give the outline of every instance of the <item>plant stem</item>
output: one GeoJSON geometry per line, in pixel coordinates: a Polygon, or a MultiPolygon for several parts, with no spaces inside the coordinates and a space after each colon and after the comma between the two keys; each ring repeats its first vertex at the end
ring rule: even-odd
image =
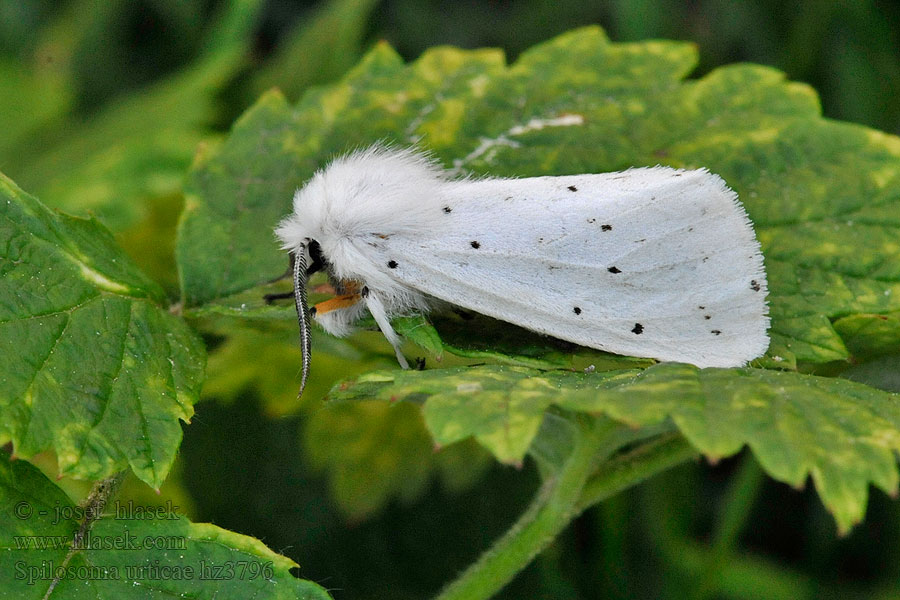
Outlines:
{"type": "Polygon", "coordinates": [[[576,438],[574,447],[560,470],[544,482],[528,509],[510,529],[487,551],[439,594],[435,600],[479,600],[489,598],[502,588],[542,550],[554,540],[556,536],[578,512],[578,501],[585,483],[599,460],[609,456],[623,441],[623,427],[607,419],[581,420],[580,434],[576,438]]]}
{"type": "Polygon", "coordinates": [[[676,465],[695,457],[699,453],[678,433],[665,433],[603,464],[614,451],[625,445],[647,437],[648,430],[632,430],[606,419],[590,422],[582,421],[574,447],[560,470],[552,477],[547,478],[530,506],[514,525],[486,552],[454,581],[444,588],[435,600],[481,600],[489,598],[502,588],[557,536],[574,517],[595,504],[676,465]]]}
{"type": "Polygon", "coordinates": [[[650,441],[603,464],[587,482],[577,505],[577,509],[579,513],[600,502],[646,480],[659,473],[700,455],[679,433],[668,433],[650,441]]]}

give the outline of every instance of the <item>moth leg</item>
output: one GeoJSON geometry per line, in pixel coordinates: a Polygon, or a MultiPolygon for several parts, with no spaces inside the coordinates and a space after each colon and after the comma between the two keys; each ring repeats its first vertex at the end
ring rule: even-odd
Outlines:
{"type": "Polygon", "coordinates": [[[264,294],[263,299],[266,304],[272,304],[274,301],[283,299],[292,298],[294,293],[291,291],[287,292],[279,293],[272,293],[264,294]]]}
{"type": "Polygon", "coordinates": [[[410,369],[409,364],[400,349],[401,341],[399,337],[393,329],[388,318],[383,304],[376,294],[369,289],[365,297],[366,305],[382,332],[395,351],[396,356],[400,365],[404,369],[410,369]]]}
{"type": "Polygon", "coordinates": [[[311,313],[320,317],[332,311],[351,307],[361,300],[360,294],[356,293],[337,296],[328,300],[318,303],[311,308],[311,313]]]}

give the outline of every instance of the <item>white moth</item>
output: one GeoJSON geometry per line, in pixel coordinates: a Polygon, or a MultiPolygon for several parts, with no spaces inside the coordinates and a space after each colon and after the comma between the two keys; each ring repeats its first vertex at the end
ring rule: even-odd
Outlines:
{"type": "Polygon", "coordinates": [[[564,340],[618,354],[691,363],[700,367],[737,367],[763,354],[768,347],[767,284],[760,247],[749,219],[734,193],[720,177],[703,169],[635,168],[621,172],[523,178],[457,178],[417,151],[376,146],[339,158],[315,174],[293,197],[293,213],[279,224],[275,233],[294,259],[294,296],[300,324],[303,355],[302,390],[308,376],[310,351],[309,322],[305,288],[308,274],[324,268],[340,296],[317,305],[313,315],[328,333],[344,337],[367,308],[395,351],[401,366],[408,368],[390,317],[429,309],[437,303],[449,303],[564,340]]]}

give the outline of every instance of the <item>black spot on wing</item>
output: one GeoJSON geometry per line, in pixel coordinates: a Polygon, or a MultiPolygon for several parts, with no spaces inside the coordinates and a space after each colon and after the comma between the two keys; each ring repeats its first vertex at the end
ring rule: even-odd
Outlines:
{"type": "Polygon", "coordinates": [[[471,241],[470,244],[473,249],[479,249],[481,245],[480,244],[478,241],[471,241]]]}
{"type": "Polygon", "coordinates": [[[579,307],[577,306],[573,308],[573,312],[577,315],[580,315],[582,311],[583,310],[579,307]]]}
{"type": "Polygon", "coordinates": [[[447,206],[446,206],[442,209],[444,213],[449,214],[453,211],[452,210],[451,207],[447,206]]]}
{"type": "Polygon", "coordinates": [[[635,323],[634,327],[631,330],[633,333],[638,335],[642,333],[644,329],[643,325],[639,323],[635,323]]]}
{"type": "Polygon", "coordinates": [[[568,190],[572,192],[576,192],[577,190],[576,186],[572,185],[571,185],[567,187],[568,190]]]}
{"type": "Polygon", "coordinates": [[[750,287],[752,290],[757,292],[761,290],[761,285],[755,280],[751,280],[750,285],[751,283],[750,287]]]}
{"type": "Polygon", "coordinates": [[[715,330],[711,330],[711,332],[712,334],[717,336],[721,334],[722,333],[720,330],[714,329],[715,330]]]}
{"type": "Polygon", "coordinates": [[[395,269],[398,265],[397,261],[391,260],[387,263],[388,268],[395,269]]]}
{"type": "Polygon", "coordinates": [[[611,231],[612,229],[612,225],[608,224],[605,224],[601,225],[601,230],[604,231],[611,231]]]}
{"type": "Polygon", "coordinates": [[[614,266],[608,268],[608,272],[615,274],[621,273],[621,270],[614,266]]]}

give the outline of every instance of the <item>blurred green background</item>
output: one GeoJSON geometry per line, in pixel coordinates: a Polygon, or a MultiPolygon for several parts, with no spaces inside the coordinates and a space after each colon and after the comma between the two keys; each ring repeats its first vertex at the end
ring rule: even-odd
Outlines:
{"type": "MultiPolygon", "coordinates": [[[[747,60],[773,66],[819,90],[825,115],[900,134],[900,3],[883,1],[627,1],[527,0],[438,2],[431,0],[332,0],[325,2],[232,0],[0,0],[0,170],[47,203],[76,214],[96,213],[135,259],[177,298],[177,276],[172,253],[183,179],[195,153],[215,146],[236,118],[267,88],[279,86],[293,102],[309,87],[339,78],[376,40],[386,40],[410,61],[431,45],[502,46],[511,60],[528,47],[574,27],[600,23],[614,41],[666,38],[694,41],[701,51],[697,77],[723,64],[747,60]]],[[[301,575],[330,588],[337,599],[428,597],[475,558],[523,509],[538,483],[533,464],[519,470],[495,466],[472,443],[434,453],[415,408],[364,404],[339,410],[317,411],[330,381],[392,362],[377,335],[364,333],[348,342],[316,337],[318,381],[299,406],[294,399],[298,359],[293,329],[267,325],[265,330],[228,321],[199,323],[212,348],[206,397],[186,432],[179,463],[160,497],[133,481],[125,493],[151,504],[172,497],[188,516],[257,537],[301,564],[301,575]]],[[[688,464],[587,512],[503,593],[508,598],[900,598],[900,506],[874,491],[867,521],[843,539],[811,490],[794,490],[764,479],[749,454],[716,465],[688,464]]],[[[74,495],[85,493],[83,484],[64,481],[74,495]]]]}

